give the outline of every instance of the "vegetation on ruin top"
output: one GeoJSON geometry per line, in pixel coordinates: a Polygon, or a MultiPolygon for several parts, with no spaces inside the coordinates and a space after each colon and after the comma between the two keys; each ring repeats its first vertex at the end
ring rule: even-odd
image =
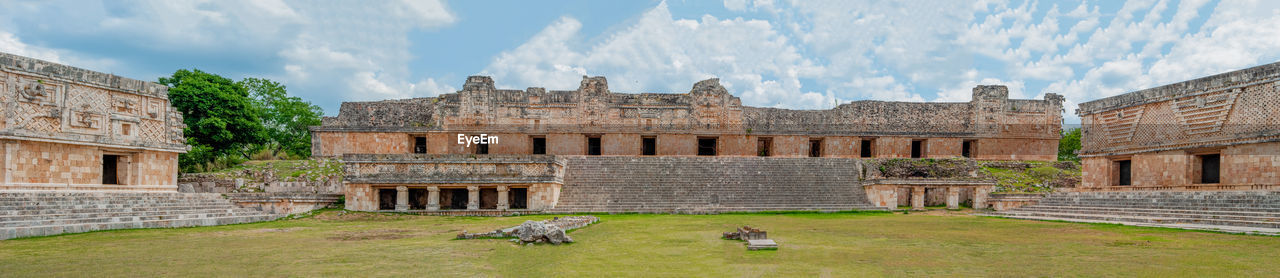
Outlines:
{"type": "Polygon", "coordinates": [[[300,160],[251,160],[229,168],[209,173],[215,177],[227,179],[244,179],[251,182],[284,181],[288,182],[299,181],[309,181],[313,182],[334,179],[341,180],[343,173],[343,163],[335,159],[304,159],[300,160]]]}
{"type": "Polygon", "coordinates": [[[1047,193],[1054,192],[1056,188],[1067,188],[1079,186],[1081,179],[1081,170],[1079,163],[1074,161],[1046,162],[1040,161],[988,161],[980,163],[982,167],[980,173],[984,177],[996,181],[997,185],[993,193],[1047,193]]]}
{"type": "Polygon", "coordinates": [[[504,239],[452,240],[459,231],[486,231],[552,217],[544,215],[512,217],[450,217],[329,211],[308,218],[239,225],[172,229],[122,230],[0,241],[0,276],[83,276],[87,274],[100,277],[199,276],[327,276],[446,276],[567,277],[664,276],[759,276],[782,277],[938,276],[1021,277],[1033,276],[1266,277],[1280,271],[1273,254],[1280,253],[1280,241],[1272,237],[1109,225],[1032,221],[957,215],[864,213],[812,214],[642,215],[600,215],[601,222],[571,232],[576,244],[518,246],[504,239]],[[777,251],[748,252],[742,242],[721,240],[721,233],[744,225],[763,229],[781,246],[777,251]]]}

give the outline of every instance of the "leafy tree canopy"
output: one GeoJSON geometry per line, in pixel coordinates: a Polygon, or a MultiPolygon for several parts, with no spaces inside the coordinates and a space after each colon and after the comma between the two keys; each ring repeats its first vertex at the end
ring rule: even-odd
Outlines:
{"type": "Polygon", "coordinates": [[[285,86],[277,82],[266,79],[256,78],[247,78],[236,83],[246,89],[259,109],[262,122],[270,142],[293,157],[309,157],[311,150],[311,137],[308,127],[320,125],[323,112],[321,108],[297,97],[288,96],[285,86]]]}
{"type": "Polygon", "coordinates": [[[1063,161],[1079,161],[1080,159],[1075,152],[1081,149],[1081,137],[1082,133],[1080,128],[1070,128],[1062,131],[1062,137],[1060,140],[1058,151],[1058,160],[1063,161]]]}

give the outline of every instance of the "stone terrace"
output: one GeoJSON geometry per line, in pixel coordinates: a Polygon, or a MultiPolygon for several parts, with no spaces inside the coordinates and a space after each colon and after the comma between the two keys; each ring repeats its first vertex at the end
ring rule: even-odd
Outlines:
{"type": "Polygon", "coordinates": [[[991,214],[995,216],[1024,219],[1101,223],[1223,231],[1228,232],[1280,235],[1280,191],[1249,191],[1217,192],[1201,191],[1197,192],[1076,192],[1054,193],[1041,200],[1038,204],[991,214]]]}
{"type": "Polygon", "coordinates": [[[772,211],[795,210],[835,211],[848,210],[879,210],[867,201],[860,182],[861,164],[855,159],[815,158],[701,157],[571,157],[566,162],[565,185],[561,191],[559,203],[551,212],[643,212],[666,213],[709,213],[735,211],[772,211]]]}
{"type": "Polygon", "coordinates": [[[218,194],[204,193],[101,191],[92,192],[56,191],[0,191],[0,240],[21,237],[41,236],[115,229],[148,228],[162,228],[221,225],[273,220],[281,216],[266,213],[257,210],[237,207],[218,194]]]}

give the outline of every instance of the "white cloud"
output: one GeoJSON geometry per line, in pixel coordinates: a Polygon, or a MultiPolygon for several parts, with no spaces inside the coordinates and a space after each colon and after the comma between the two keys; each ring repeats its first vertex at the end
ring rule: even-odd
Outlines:
{"type": "Polygon", "coordinates": [[[775,29],[774,25],[764,20],[722,19],[707,15],[695,20],[673,18],[665,2],[645,13],[631,25],[612,34],[598,44],[583,46],[585,40],[580,37],[581,22],[565,16],[520,46],[498,55],[482,74],[494,75],[496,83],[507,86],[536,86],[557,89],[576,88],[582,75],[606,75],[610,80],[610,90],[635,93],[644,90],[662,90],[668,92],[686,92],[695,81],[715,77],[721,78],[722,85],[741,96],[746,104],[764,106],[782,106],[800,108],[830,107],[832,98],[818,93],[800,91],[800,79],[823,71],[801,56],[789,40],[775,29]]]}
{"type": "Polygon", "coordinates": [[[4,52],[17,55],[41,59],[53,62],[61,62],[60,56],[56,51],[37,47],[30,46],[24,43],[11,33],[0,30],[0,52],[4,52]]]}
{"type": "MultiPolygon", "coordinates": [[[[232,78],[247,75],[277,79],[290,87],[295,94],[322,101],[359,100],[435,95],[452,87],[419,84],[435,84],[432,78],[415,78],[408,68],[408,61],[412,60],[408,36],[412,30],[436,28],[454,23],[458,20],[442,1],[385,1],[371,2],[274,0],[184,1],[144,0],[135,1],[0,3],[0,27],[5,22],[39,34],[63,34],[85,40],[96,40],[163,55],[183,55],[216,61],[229,60],[244,64],[263,63],[274,72],[219,72],[232,78]],[[50,16],[65,19],[61,21],[49,21],[50,16]]],[[[27,56],[60,57],[64,60],[82,55],[64,49],[44,51],[26,50],[27,56]]],[[[6,51],[15,52],[23,45],[10,33],[0,33],[0,44],[7,45],[6,51]]],[[[73,60],[67,62],[84,68],[90,66],[73,60]]],[[[98,69],[108,72],[128,64],[98,69]]]]}

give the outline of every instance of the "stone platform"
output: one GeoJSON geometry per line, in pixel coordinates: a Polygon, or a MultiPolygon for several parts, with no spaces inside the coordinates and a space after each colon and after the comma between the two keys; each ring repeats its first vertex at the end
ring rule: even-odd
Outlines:
{"type": "Polygon", "coordinates": [[[77,233],[101,230],[145,228],[164,228],[221,225],[276,220],[284,214],[270,214],[257,210],[238,207],[219,194],[201,193],[105,191],[0,191],[0,239],[53,235],[67,233],[77,233]]]}
{"type": "Polygon", "coordinates": [[[861,165],[857,159],[823,158],[724,157],[612,157],[580,156],[568,158],[565,167],[565,181],[560,193],[558,204],[550,212],[583,212],[708,213],[749,211],[822,211],[881,210],[868,202],[860,181],[861,165]]]}
{"type": "Polygon", "coordinates": [[[778,244],[774,240],[770,239],[755,239],[751,240],[748,240],[747,250],[751,251],[758,250],[775,250],[778,248],[778,244]]]}
{"type": "Polygon", "coordinates": [[[1120,224],[1127,225],[1176,228],[1254,234],[1280,235],[1280,191],[1241,191],[1157,192],[1073,192],[1053,193],[1040,200],[1037,204],[1006,211],[990,213],[985,215],[1023,219],[1120,224]]]}

